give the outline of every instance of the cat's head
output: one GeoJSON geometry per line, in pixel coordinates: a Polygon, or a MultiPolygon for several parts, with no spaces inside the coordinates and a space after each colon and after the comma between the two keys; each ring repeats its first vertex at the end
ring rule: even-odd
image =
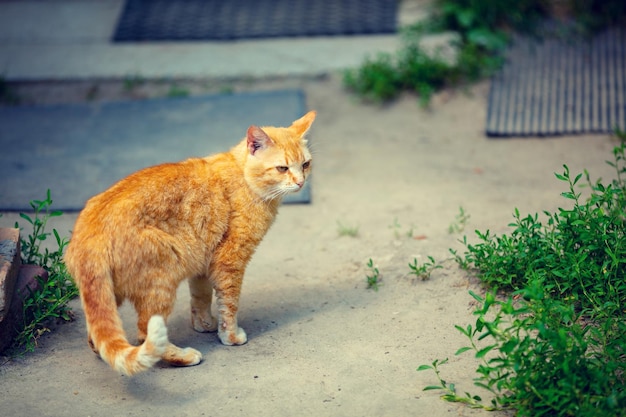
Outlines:
{"type": "Polygon", "coordinates": [[[289,193],[299,191],[303,186],[311,170],[312,159],[305,136],[316,116],[316,111],[310,111],[301,118],[295,121],[288,127],[264,127],[252,126],[248,128],[246,141],[248,155],[245,166],[244,173],[248,185],[260,196],[265,200],[280,198],[289,193]]]}

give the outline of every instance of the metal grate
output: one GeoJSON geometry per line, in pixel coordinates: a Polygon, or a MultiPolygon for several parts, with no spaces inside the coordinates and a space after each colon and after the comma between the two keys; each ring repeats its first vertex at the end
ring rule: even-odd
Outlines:
{"type": "Polygon", "coordinates": [[[113,38],[117,42],[136,41],[230,40],[248,38],[349,35],[364,34],[389,33],[396,31],[397,0],[196,0],[127,0],[113,38]]]}
{"type": "Polygon", "coordinates": [[[486,132],[490,136],[546,136],[582,133],[611,133],[615,128],[626,129],[626,28],[611,28],[587,40],[547,39],[542,42],[519,37],[507,54],[507,62],[501,72],[493,78],[489,98],[486,132]]]}

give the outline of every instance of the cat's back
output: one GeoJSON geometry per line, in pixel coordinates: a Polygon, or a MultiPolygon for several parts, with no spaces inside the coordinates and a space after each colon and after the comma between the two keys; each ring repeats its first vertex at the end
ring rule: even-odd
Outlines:
{"type": "Polygon", "coordinates": [[[220,155],[210,158],[192,158],[179,162],[161,164],[142,169],[122,179],[106,190],[88,200],[85,207],[78,217],[74,232],[75,235],[85,229],[91,229],[90,234],[97,231],[93,229],[114,229],[118,231],[128,228],[130,229],[149,224],[157,226],[164,222],[172,224],[185,220],[193,214],[200,216],[206,211],[219,210],[225,197],[219,168],[227,169],[228,162],[220,155]]]}

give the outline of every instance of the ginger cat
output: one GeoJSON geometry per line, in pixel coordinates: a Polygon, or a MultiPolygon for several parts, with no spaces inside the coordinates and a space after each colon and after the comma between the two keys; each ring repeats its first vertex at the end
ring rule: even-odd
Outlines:
{"type": "Polygon", "coordinates": [[[311,156],[305,137],[317,113],[311,111],[287,127],[249,127],[245,138],[229,152],[146,168],[123,179],[104,192],[90,199],[78,217],[65,258],[67,269],[77,282],[86,319],[89,346],[114,368],[127,376],[151,368],[159,359],[178,366],[197,365],[203,358],[196,349],[178,347],[168,341],[166,321],[173,309],[177,288],[183,280],[188,279],[191,296],[191,324],[199,332],[218,331],[219,340],[226,345],[246,344],[247,335],[237,324],[238,301],[245,269],[253,253],[274,220],[283,196],[301,189],[311,170],[311,156]],[[117,308],[126,298],[133,304],[138,314],[139,347],[128,344],[117,308]],[[212,291],[216,292],[218,319],[211,315],[212,291]]]}

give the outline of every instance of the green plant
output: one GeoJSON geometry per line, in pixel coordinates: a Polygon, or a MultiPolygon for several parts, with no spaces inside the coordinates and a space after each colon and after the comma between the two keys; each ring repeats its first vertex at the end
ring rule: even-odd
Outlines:
{"type": "Polygon", "coordinates": [[[136,75],[130,75],[125,77],[123,81],[123,87],[124,91],[129,92],[131,92],[137,88],[145,84],[146,80],[144,77],[138,74],[134,74],[136,75]]]}
{"type": "Polygon", "coordinates": [[[178,85],[171,85],[166,95],[170,98],[180,98],[189,96],[190,94],[189,90],[185,88],[177,86],[178,85]]]}
{"type": "Polygon", "coordinates": [[[401,238],[403,234],[408,238],[412,238],[414,234],[414,228],[415,228],[413,224],[404,232],[402,232],[402,226],[399,222],[397,218],[395,216],[392,224],[387,227],[392,230],[395,238],[400,239],[401,238]]]}
{"type": "MultiPolygon", "coordinates": [[[[374,57],[368,57],[359,68],[344,71],[343,81],[345,86],[367,100],[385,102],[395,98],[405,90],[417,93],[421,106],[427,106],[433,94],[441,88],[474,82],[491,75],[501,67],[504,61],[502,52],[509,42],[510,34],[513,30],[539,35],[540,21],[552,12],[551,3],[544,0],[435,0],[430,16],[424,21],[402,28],[402,45],[396,54],[382,53],[374,57]],[[457,33],[459,38],[455,44],[457,52],[454,62],[439,55],[425,52],[420,46],[420,39],[425,35],[444,31],[457,33]]],[[[622,0],[570,0],[564,2],[583,32],[605,27],[610,24],[620,24],[626,17],[626,3],[622,0]]]]}
{"type": "Polygon", "coordinates": [[[345,86],[365,98],[377,102],[384,102],[396,97],[401,90],[401,83],[391,54],[385,53],[379,53],[376,58],[367,58],[358,69],[347,70],[343,72],[343,81],[345,86]]]}
{"type": "Polygon", "coordinates": [[[397,218],[395,216],[392,224],[387,227],[392,230],[395,237],[397,240],[400,236],[401,226],[397,218]]]}
{"type": "Polygon", "coordinates": [[[373,289],[378,292],[379,285],[382,285],[381,281],[382,281],[379,270],[374,264],[373,260],[370,258],[367,264],[370,272],[366,275],[367,289],[373,289]]]}
{"type": "MultiPolygon", "coordinates": [[[[16,337],[13,344],[15,348],[24,347],[27,351],[31,351],[35,348],[38,338],[48,330],[47,326],[50,319],[61,319],[68,321],[72,319],[71,312],[67,305],[70,300],[78,295],[77,287],[66,269],[62,259],[64,250],[68,243],[67,239],[61,238],[57,230],[53,228],[52,233],[45,231],[49,219],[63,214],[59,210],[50,210],[52,201],[49,189],[45,200],[32,200],[30,205],[34,212],[33,217],[20,212],[20,217],[28,222],[33,229],[28,236],[20,239],[22,263],[42,266],[48,273],[48,279],[37,278],[40,288],[36,290],[30,290],[29,296],[24,300],[23,309],[25,322],[23,328],[16,337]],[[40,245],[52,235],[54,236],[57,249],[51,252],[48,248],[42,249],[40,245]]],[[[19,223],[14,226],[19,229],[19,223]]]]}
{"type": "MultiPolygon", "coordinates": [[[[516,409],[519,416],[626,416],[626,332],[626,149],[623,143],[613,149],[613,160],[607,163],[615,169],[616,177],[610,183],[592,182],[587,171],[574,176],[565,164],[563,173],[554,175],[568,187],[561,195],[571,206],[553,213],[545,212],[546,222],[541,222],[537,214],[523,217],[516,208],[511,233],[500,236],[476,231],[480,243],[470,245],[465,237],[462,241],[467,249],[463,257],[451,250],[460,265],[473,271],[491,290],[483,297],[470,293],[480,305],[474,313],[477,317],[475,326],[455,327],[468,338],[471,344],[458,350],[457,355],[471,350],[479,361],[474,382],[477,387],[487,390],[493,398],[490,405],[485,405],[474,396],[469,395],[473,406],[516,409]],[[496,296],[497,289],[512,292],[504,301],[496,296]],[[581,182],[589,192],[589,198],[582,199],[581,182]]],[[[459,397],[443,383],[437,388],[444,390],[444,400],[459,401],[467,397],[459,397]]],[[[439,379],[438,368],[426,365],[420,369],[434,369],[439,379]]]]}
{"type": "Polygon", "coordinates": [[[448,383],[441,377],[441,373],[439,366],[448,363],[448,358],[441,360],[437,359],[433,361],[431,365],[421,365],[416,369],[419,371],[432,370],[438,379],[439,385],[433,385],[427,386],[423,389],[424,391],[433,390],[441,390],[445,392],[440,397],[446,401],[457,402],[466,404],[472,408],[482,408],[490,411],[494,411],[498,409],[497,407],[487,406],[482,403],[482,398],[476,395],[466,392],[464,397],[457,394],[455,383],[448,383]]]}
{"type": "MultiPolygon", "coordinates": [[[[403,28],[402,46],[395,55],[385,53],[368,59],[358,68],[345,71],[343,80],[346,87],[367,99],[377,102],[384,102],[395,98],[404,90],[417,93],[421,106],[427,106],[433,94],[442,88],[476,81],[490,75],[503,64],[501,53],[508,41],[508,35],[495,27],[491,20],[486,21],[474,4],[465,4],[461,1],[448,0],[438,2],[434,12],[426,23],[422,22],[403,28]],[[423,36],[431,33],[454,30],[459,34],[459,40],[454,42],[457,51],[455,59],[446,58],[438,52],[432,53],[427,52],[419,45],[423,36]]],[[[492,4],[482,8],[488,11],[493,9],[492,4]]],[[[508,9],[502,9],[510,12],[511,4],[508,9]]]]}
{"type": "Polygon", "coordinates": [[[508,235],[497,236],[487,232],[476,231],[480,243],[467,245],[466,260],[480,272],[479,277],[490,286],[506,290],[518,290],[525,287],[533,273],[545,278],[549,293],[563,297],[575,296],[581,307],[600,308],[597,297],[611,294],[616,295],[625,288],[621,288],[621,281],[618,274],[626,271],[621,257],[625,250],[626,239],[624,235],[626,196],[624,144],[614,149],[614,161],[608,163],[616,169],[617,178],[609,185],[590,182],[588,171],[584,173],[586,185],[591,191],[589,199],[583,201],[577,188],[584,174],[579,174],[572,178],[569,169],[565,164],[563,174],[555,174],[557,179],[566,183],[569,190],[562,193],[563,197],[572,202],[573,206],[568,209],[561,208],[557,213],[544,212],[548,222],[540,221],[538,214],[522,217],[516,208],[514,215],[514,222],[509,225],[514,230],[508,235]]]}
{"type": "Polygon", "coordinates": [[[442,268],[442,265],[436,263],[435,259],[431,256],[427,256],[428,261],[424,262],[420,265],[415,257],[413,262],[408,264],[411,271],[410,273],[415,275],[415,276],[423,281],[428,280],[434,270],[442,268]]]}
{"type": "Polygon", "coordinates": [[[376,58],[367,58],[360,68],[346,70],[343,74],[344,85],[364,98],[379,103],[385,102],[397,97],[401,92],[406,90],[416,92],[422,106],[427,106],[433,93],[449,83],[455,70],[446,60],[437,55],[431,55],[418,46],[417,41],[409,42],[395,55],[384,53],[378,54],[376,58]]]}
{"type": "MultiPolygon", "coordinates": [[[[516,294],[521,298],[511,297],[504,301],[498,300],[491,291],[484,298],[470,293],[482,305],[473,313],[478,316],[475,326],[455,327],[470,340],[470,346],[460,348],[456,354],[472,351],[479,362],[473,385],[489,392],[492,397],[490,404],[484,404],[480,396],[466,393],[466,397],[458,397],[448,385],[432,386],[424,388],[445,390],[443,399],[455,402],[468,402],[473,407],[480,407],[491,410],[513,408],[522,416],[590,416],[623,415],[626,411],[626,395],[621,388],[624,383],[624,348],[626,324],[618,318],[603,322],[590,323],[569,302],[547,297],[539,280],[516,294]]],[[[421,366],[419,370],[434,369],[441,380],[436,368],[421,366]]]]}
{"type": "Polygon", "coordinates": [[[339,221],[337,221],[338,230],[338,235],[341,236],[357,237],[359,233],[359,227],[357,226],[349,226],[344,224],[339,221]]]}
{"type": "Polygon", "coordinates": [[[463,232],[471,216],[465,212],[464,208],[461,205],[459,208],[459,213],[455,217],[454,223],[453,221],[448,228],[448,233],[450,234],[463,232]]]}
{"type": "Polygon", "coordinates": [[[491,50],[499,48],[506,37],[501,28],[510,27],[524,31],[533,30],[538,20],[546,14],[545,2],[541,0],[436,0],[432,25],[438,28],[457,31],[468,41],[484,46],[491,50]]]}
{"type": "Polygon", "coordinates": [[[228,94],[228,95],[236,93],[235,92],[235,88],[234,86],[229,84],[224,84],[226,85],[220,85],[219,89],[219,93],[222,94],[228,94]]]}

